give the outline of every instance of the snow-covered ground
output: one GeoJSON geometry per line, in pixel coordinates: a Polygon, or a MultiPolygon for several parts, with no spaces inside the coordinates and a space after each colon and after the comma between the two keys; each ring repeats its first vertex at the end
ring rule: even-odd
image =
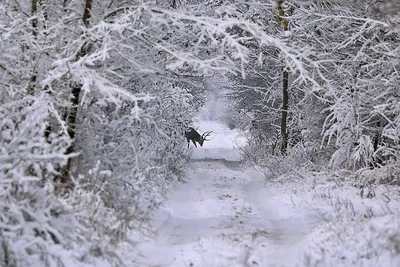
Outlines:
{"type": "Polygon", "coordinates": [[[388,210],[398,214],[398,201],[393,200],[389,206],[385,198],[392,198],[383,188],[377,190],[377,196],[373,199],[364,199],[357,196],[358,189],[337,187],[333,182],[329,185],[316,183],[312,186],[301,178],[297,181],[266,183],[263,173],[253,168],[242,166],[237,148],[244,144],[244,138],[239,136],[237,131],[229,129],[222,124],[214,121],[198,121],[196,127],[200,132],[213,131],[211,138],[202,148],[193,148],[192,161],[188,170],[186,183],[177,183],[171,190],[165,203],[153,216],[151,222],[156,234],[139,242],[137,247],[139,255],[136,259],[137,266],[202,266],[206,267],[233,266],[263,266],[267,267],[292,266],[400,266],[399,257],[395,256],[396,242],[388,244],[385,238],[397,238],[396,233],[400,233],[399,217],[388,215],[388,210]],[[362,220],[372,213],[383,216],[373,220],[362,220]],[[392,235],[384,237],[387,232],[392,235]]]}
{"type": "Polygon", "coordinates": [[[255,169],[240,166],[240,159],[238,151],[234,146],[243,144],[243,138],[239,137],[235,130],[230,130],[220,123],[210,121],[199,123],[199,131],[213,130],[212,139],[201,148],[194,149],[190,168],[187,173],[187,182],[177,184],[171,191],[166,202],[153,216],[152,223],[157,233],[155,237],[141,243],[138,248],[142,256],[140,262],[140,266],[294,266],[303,241],[313,223],[307,214],[298,210],[291,195],[285,192],[284,188],[266,186],[264,175],[255,169]]]}
{"type": "Polygon", "coordinates": [[[225,125],[219,122],[215,121],[198,121],[196,124],[196,129],[199,133],[203,133],[207,131],[212,131],[211,136],[207,138],[210,141],[206,141],[202,147],[195,148],[191,142],[190,147],[192,151],[192,161],[201,160],[207,160],[218,159],[228,161],[240,161],[240,153],[239,148],[244,145],[246,141],[244,137],[238,134],[237,130],[231,130],[225,125]]]}
{"type": "Polygon", "coordinates": [[[138,242],[134,265],[151,267],[160,266],[170,267],[191,266],[211,267],[236,266],[288,267],[295,266],[400,266],[400,216],[400,200],[398,196],[399,188],[379,186],[374,188],[376,196],[371,199],[361,197],[359,189],[335,179],[327,174],[297,173],[295,177],[278,179],[267,183],[263,172],[254,167],[248,167],[241,164],[239,149],[247,140],[235,130],[231,130],[224,124],[220,122],[226,112],[224,98],[218,90],[214,90],[207,105],[195,121],[193,126],[201,133],[212,130],[210,141],[205,142],[203,147],[190,145],[192,153],[191,162],[187,171],[186,183],[177,183],[171,190],[164,205],[153,215],[151,223],[155,231],[155,236],[143,238],[138,242]]]}

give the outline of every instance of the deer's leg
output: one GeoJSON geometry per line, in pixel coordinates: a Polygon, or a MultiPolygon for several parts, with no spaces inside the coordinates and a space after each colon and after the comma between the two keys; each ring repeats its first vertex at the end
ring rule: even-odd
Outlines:
{"type": "Polygon", "coordinates": [[[190,142],[190,138],[187,137],[188,148],[189,148],[190,142]]]}
{"type": "Polygon", "coordinates": [[[192,140],[192,141],[196,148],[197,148],[197,146],[195,140],[192,140]]]}

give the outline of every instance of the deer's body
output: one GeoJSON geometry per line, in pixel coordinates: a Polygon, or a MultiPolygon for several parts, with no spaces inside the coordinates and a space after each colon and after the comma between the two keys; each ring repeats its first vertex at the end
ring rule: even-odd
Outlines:
{"type": "Polygon", "coordinates": [[[202,135],[199,134],[196,130],[191,127],[189,127],[185,132],[185,136],[187,139],[188,145],[188,149],[191,140],[197,149],[197,147],[196,142],[200,144],[200,146],[203,146],[204,141],[209,141],[205,138],[210,135],[211,132],[206,132],[202,135]]]}

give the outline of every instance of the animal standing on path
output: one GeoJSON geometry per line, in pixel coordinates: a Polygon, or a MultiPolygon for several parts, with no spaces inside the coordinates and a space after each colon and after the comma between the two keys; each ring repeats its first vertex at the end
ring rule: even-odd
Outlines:
{"type": "Polygon", "coordinates": [[[194,128],[190,127],[185,131],[185,136],[187,139],[188,144],[188,148],[189,148],[190,142],[191,140],[197,149],[197,147],[196,142],[200,144],[201,148],[203,145],[204,141],[208,141],[210,140],[205,138],[211,135],[211,131],[203,133],[201,136],[194,128]]]}

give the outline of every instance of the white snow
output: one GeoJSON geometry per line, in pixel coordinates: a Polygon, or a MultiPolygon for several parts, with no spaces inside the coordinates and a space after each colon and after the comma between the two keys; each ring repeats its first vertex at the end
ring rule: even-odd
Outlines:
{"type": "Polygon", "coordinates": [[[212,139],[201,148],[194,149],[191,165],[187,173],[187,182],[177,184],[171,191],[166,202],[153,216],[152,223],[157,233],[155,237],[139,244],[138,249],[142,255],[140,262],[140,266],[293,266],[298,258],[302,241],[310,229],[307,215],[296,208],[290,194],[286,193],[282,187],[272,187],[266,185],[263,173],[254,169],[240,166],[240,159],[239,154],[234,144],[241,145],[244,141],[235,130],[230,130],[223,124],[211,121],[198,123],[199,131],[213,130],[212,139]]]}
{"type": "Polygon", "coordinates": [[[136,266],[163,266],[167,267],[194,266],[214,267],[235,266],[289,267],[296,266],[400,266],[400,253],[396,252],[400,243],[400,216],[400,203],[396,189],[381,186],[374,188],[376,195],[373,199],[361,198],[359,189],[348,185],[344,185],[325,174],[299,173],[295,177],[278,179],[267,183],[263,172],[255,167],[242,166],[239,150],[245,143],[246,138],[218,121],[222,98],[218,99],[214,96],[214,101],[195,121],[194,126],[198,132],[213,131],[209,141],[205,142],[203,147],[190,145],[192,156],[185,183],[178,183],[171,189],[163,206],[152,215],[151,223],[156,234],[151,237],[142,237],[137,244],[137,253],[129,252],[129,256],[134,258],[136,266]]]}
{"type": "Polygon", "coordinates": [[[388,217],[382,207],[398,212],[398,202],[384,203],[388,193],[377,188],[377,197],[373,199],[364,199],[357,196],[359,190],[351,187],[339,187],[335,184],[317,183],[312,188],[309,181],[299,178],[294,181],[279,181],[267,183],[262,172],[253,168],[242,166],[237,148],[244,144],[244,138],[240,136],[236,130],[230,130],[222,124],[214,121],[197,121],[196,126],[200,132],[213,130],[211,138],[203,147],[193,148],[192,161],[188,170],[186,183],[177,183],[171,190],[165,203],[153,216],[151,222],[156,234],[139,242],[137,246],[139,253],[135,260],[138,266],[202,266],[206,267],[235,266],[259,266],[268,267],[291,266],[400,266],[400,258],[395,255],[396,243],[388,243],[387,240],[397,238],[396,231],[400,233],[400,219],[395,216],[388,217]],[[371,220],[365,219],[369,211],[381,217],[371,220]],[[380,247],[384,250],[379,254],[380,247]]]}

